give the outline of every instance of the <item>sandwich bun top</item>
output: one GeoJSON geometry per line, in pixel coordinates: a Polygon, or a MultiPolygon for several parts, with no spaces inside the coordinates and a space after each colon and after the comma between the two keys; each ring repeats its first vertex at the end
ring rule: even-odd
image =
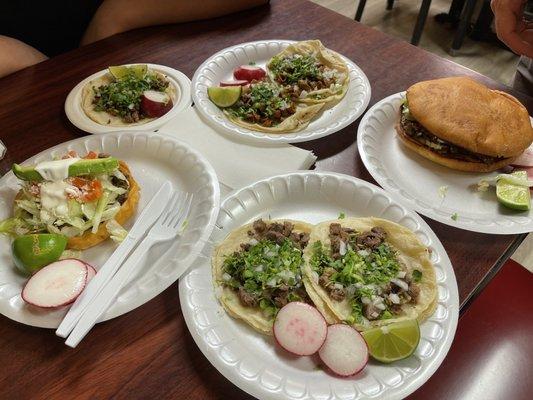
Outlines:
{"type": "Polygon", "coordinates": [[[476,153],[497,157],[511,157],[519,155],[533,142],[533,130],[527,110],[517,99],[506,93],[490,89],[472,79],[464,77],[452,77],[420,82],[413,85],[407,91],[407,97],[410,113],[420,124],[437,137],[476,153]]]}

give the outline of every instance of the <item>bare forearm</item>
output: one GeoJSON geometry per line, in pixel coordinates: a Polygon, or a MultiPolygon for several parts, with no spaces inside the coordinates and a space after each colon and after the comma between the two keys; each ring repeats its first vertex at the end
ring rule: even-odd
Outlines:
{"type": "Polygon", "coordinates": [[[97,11],[83,37],[81,44],[87,44],[121,32],[148,26],[176,23],[212,18],[251,8],[268,3],[268,0],[204,0],[200,1],[182,0],[106,0],[97,11]]]}
{"type": "Polygon", "coordinates": [[[8,37],[0,35],[0,77],[8,75],[19,70],[46,60],[46,56],[34,48],[18,40],[8,37]]]}

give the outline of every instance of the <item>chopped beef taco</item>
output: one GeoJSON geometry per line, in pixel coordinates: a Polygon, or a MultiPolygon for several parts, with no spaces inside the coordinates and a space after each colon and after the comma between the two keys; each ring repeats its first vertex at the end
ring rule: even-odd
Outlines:
{"type": "Polygon", "coordinates": [[[348,218],[318,224],[312,231],[309,243],[305,250],[304,282],[309,296],[330,323],[345,322],[360,330],[408,319],[424,320],[433,313],[436,305],[437,286],[434,269],[429,257],[427,249],[410,230],[390,221],[376,218],[348,218]]]}
{"type": "Polygon", "coordinates": [[[292,44],[271,59],[267,65],[271,79],[284,87],[294,101],[301,103],[327,103],[337,101],[343,98],[349,87],[349,70],[345,62],[339,54],[324,47],[319,40],[310,40],[292,44]]]}
{"type": "Polygon", "coordinates": [[[267,81],[255,81],[248,85],[243,87],[240,98],[235,104],[230,107],[223,109],[225,113],[232,122],[238,125],[252,130],[271,133],[292,132],[298,131],[304,129],[308,125],[310,121],[322,108],[323,104],[318,104],[306,107],[298,106],[290,97],[288,93],[283,87],[267,81]]]}
{"type": "Polygon", "coordinates": [[[263,334],[271,335],[273,322],[278,310],[290,301],[309,301],[302,279],[303,251],[307,245],[312,226],[299,221],[279,220],[264,221],[260,219],[230,233],[220,245],[215,249],[212,260],[212,273],[217,295],[222,306],[232,317],[241,319],[263,334]]]}
{"type": "Polygon", "coordinates": [[[109,67],[109,72],[87,83],[83,89],[81,106],[86,115],[92,120],[102,125],[113,126],[132,126],[144,124],[162,116],[171,109],[176,99],[176,89],[163,73],[149,69],[146,65],[109,67]]]}

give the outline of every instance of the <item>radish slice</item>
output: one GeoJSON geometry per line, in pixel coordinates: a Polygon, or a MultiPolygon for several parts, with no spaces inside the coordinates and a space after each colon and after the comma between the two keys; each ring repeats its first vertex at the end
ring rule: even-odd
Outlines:
{"type": "Polygon", "coordinates": [[[353,375],[359,372],[364,368],[368,361],[368,348],[366,342],[359,332],[347,325],[341,324],[335,324],[328,327],[327,332],[327,337],[323,345],[319,351],[319,355],[322,361],[336,374],[342,376],[348,376],[353,375]]]}
{"type": "Polygon", "coordinates": [[[315,308],[308,304],[301,302],[291,302],[280,309],[276,317],[273,327],[274,336],[279,345],[286,350],[297,355],[311,355],[317,352],[326,339],[327,331],[327,325],[325,320],[321,313],[315,308]]]}
{"type": "Polygon", "coordinates": [[[533,144],[532,144],[511,164],[515,166],[529,167],[533,167],[533,144]]]}
{"type": "Polygon", "coordinates": [[[145,115],[151,118],[157,118],[162,116],[172,109],[173,103],[170,97],[167,93],[152,90],[148,90],[143,92],[140,105],[141,109],[145,115]]]}
{"type": "Polygon", "coordinates": [[[249,82],[255,80],[259,80],[263,79],[266,75],[266,71],[260,67],[248,65],[241,65],[235,69],[233,74],[236,80],[245,80],[249,82]]]}
{"type": "Polygon", "coordinates": [[[67,305],[73,302],[83,290],[86,284],[88,272],[88,268],[82,261],[75,259],[65,259],[50,264],[37,271],[27,282],[22,291],[22,297],[24,301],[35,306],[45,308],[53,308],[67,305]]]}
{"type": "Polygon", "coordinates": [[[87,268],[87,285],[91,279],[95,276],[97,272],[95,268],[91,265],[85,262],[84,263],[87,268]]]}
{"type": "Polygon", "coordinates": [[[235,86],[244,86],[249,84],[250,83],[246,80],[238,80],[230,81],[232,80],[229,80],[225,81],[221,81],[219,84],[220,87],[235,86]]]}

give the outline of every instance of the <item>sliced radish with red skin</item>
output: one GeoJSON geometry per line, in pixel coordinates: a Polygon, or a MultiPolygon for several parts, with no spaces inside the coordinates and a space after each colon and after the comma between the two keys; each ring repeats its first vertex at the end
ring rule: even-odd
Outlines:
{"type": "Polygon", "coordinates": [[[88,272],[88,268],[84,262],[76,259],[65,259],[50,264],[37,271],[26,283],[22,291],[21,295],[24,301],[35,306],[45,308],[54,308],[71,304],[76,299],[86,286],[88,272]]]}
{"type": "Polygon", "coordinates": [[[532,143],[516,160],[515,159],[511,165],[525,167],[533,167],[533,144],[532,143]]]}
{"type": "Polygon", "coordinates": [[[242,65],[234,69],[233,74],[236,80],[245,80],[249,82],[256,80],[261,80],[266,76],[266,72],[263,68],[255,66],[247,65],[242,65]]]}
{"type": "Polygon", "coordinates": [[[245,80],[236,80],[230,81],[232,80],[228,80],[224,81],[221,81],[219,84],[220,87],[235,86],[245,86],[249,84],[249,81],[245,80]]]}
{"type": "Polygon", "coordinates": [[[141,96],[141,102],[140,106],[143,113],[148,117],[153,118],[157,118],[162,116],[168,112],[173,107],[173,103],[170,97],[167,93],[152,90],[148,90],[143,92],[141,96]]]}
{"type": "Polygon", "coordinates": [[[330,370],[336,374],[344,377],[353,375],[361,371],[367,363],[369,354],[367,345],[364,339],[358,331],[347,325],[343,324],[335,324],[329,326],[327,330],[327,337],[322,347],[320,348],[318,353],[321,359],[330,370]]]}
{"type": "Polygon", "coordinates": [[[87,277],[87,285],[91,279],[95,276],[97,272],[95,268],[91,265],[86,262],[84,262],[88,270],[87,277]]]}
{"type": "Polygon", "coordinates": [[[291,353],[298,355],[311,355],[317,352],[324,342],[327,334],[327,325],[325,320],[321,313],[314,307],[308,304],[301,302],[291,302],[280,309],[274,322],[273,329],[274,336],[278,344],[283,348],[291,353]]]}

